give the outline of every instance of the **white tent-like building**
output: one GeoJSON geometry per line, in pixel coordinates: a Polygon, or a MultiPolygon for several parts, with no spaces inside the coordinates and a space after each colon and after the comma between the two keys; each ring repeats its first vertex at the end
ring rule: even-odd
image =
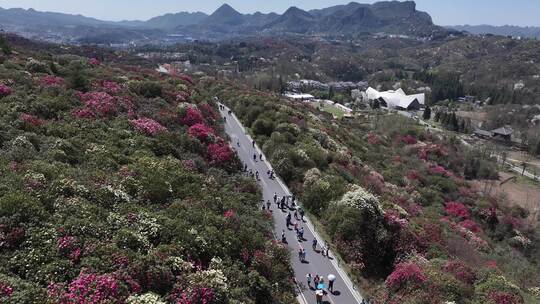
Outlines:
{"type": "Polygon", "coordinates": [[[418,110],[425,105],[425,93],[411,95],[407,95],[401,88],[395,91],[390,91],[380,92],[370,87],[369,87],[366,92],[369,101],[378,100],[382,106],[389,108],[403,110],[418,110]]]}
{"type": "Polygon", "coordinates": [[[309,94],[295,93],[286,93],[283,95],[287,98],[295,100],[300,100],[304,101],[309,100],[307,101],[312,100],[315,98],[314,96],[309,94]]]}

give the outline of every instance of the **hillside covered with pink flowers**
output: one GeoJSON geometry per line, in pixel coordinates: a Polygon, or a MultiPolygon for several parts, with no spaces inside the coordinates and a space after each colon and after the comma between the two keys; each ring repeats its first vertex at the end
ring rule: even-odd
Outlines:
{"type": "Polygon", "coordinates": [[[105,63],[95,58],[63,53],[51,53],[13,43],[0,56],[0,303],[109,303],[176,303],[180,304],[243,303],[290,303],[294,301],[288,252],[272,240],[270,219],[257,210],[260,194],[255,182],[241,175],[239,162],[224,139],[220,119],[212,99],[196,89],[196,81],[185,75],[167,76],[148,69],[105,63]]]}

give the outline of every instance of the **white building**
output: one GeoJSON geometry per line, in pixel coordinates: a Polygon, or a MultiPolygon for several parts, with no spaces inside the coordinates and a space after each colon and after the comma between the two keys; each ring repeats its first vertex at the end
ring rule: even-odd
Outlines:
{"type": "Polygon", "coordinates": [[[296,100],[302,100],[300,101],[309,100],[313,100],[315,97],[312,95],[308,94],[290,93],[285,93],[284,96],[291,99],[296,100]]]}
{"type": "Polygon", "coordinates": [[[401,88],[395,91],[391,90],[390,91],[380,92],[370,87],[366,92],[369,101],[377,100],[380,102],[381,106],[393,109],[406,110],[418,110],[425,105],[425,94],[423,93],[411,95],[407,95],[401,88]]]}

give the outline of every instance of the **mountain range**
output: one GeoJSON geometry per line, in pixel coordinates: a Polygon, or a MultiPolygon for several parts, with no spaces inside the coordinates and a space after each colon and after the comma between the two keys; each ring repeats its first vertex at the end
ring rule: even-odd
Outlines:
{"type": "Polygon", "coordinates": [[[158,40],[171,35],[189,36],[195,39],[221,39],[241,36],[266,35],[283,35],[292,34],[330,36],[350,36],[366,34],[386,34],[405,35],[415,37],[432,37],[437,34],[451,32],[451,30],[434,25],[429,13],[417,11],[415,1],[385,1],[372,4],[364,4],[353,2],[321,9],[306,11],[296,7],[291,7],[282,14],[267,13],[242,14],[226,3],[210,15],[200,12],[182,12],[155,17],[146,21],[124,21],[118,22],[104,21],[83,16],[49,12],[41,12],[31,9],[0,9],[0,26],[7,30],[27,35],[69,37],[73,41],[104,43],[124,42],[136,39],[158,40]]]}
{"type": "Polygon", "coordinates": [[[464,31],[468,32],[472,34],[491,34],[496,35],[516,37],[529,38],[540,38],[540,27],[525,27],[506,25],[502,26],[482,25],[458,25],[456,26],[447,26],[449,28],[460,31],[464,31]]]}

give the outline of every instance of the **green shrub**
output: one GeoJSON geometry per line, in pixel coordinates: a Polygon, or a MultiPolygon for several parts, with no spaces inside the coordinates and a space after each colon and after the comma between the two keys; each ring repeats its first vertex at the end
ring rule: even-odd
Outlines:
{"type": "Polygon", "coordinates": [[[45,218],[46,212],[40,202],[33,196],[19,192],[14,192],[3,195],[0,199],[0,217],[6,217],[12,220],[16,223],[34,222],[45,218]]]}

